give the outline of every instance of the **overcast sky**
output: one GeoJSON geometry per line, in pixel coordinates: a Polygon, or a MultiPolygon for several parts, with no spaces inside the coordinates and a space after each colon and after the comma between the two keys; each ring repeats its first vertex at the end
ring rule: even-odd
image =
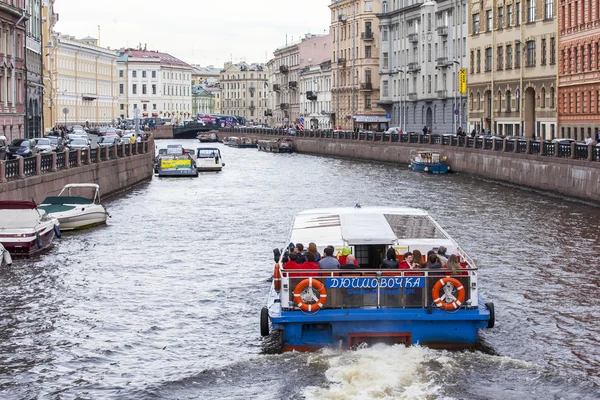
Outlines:
{"type": "Polygon", "coordinates": [[[191,64],[212,65],[220,67],[227,61],[265,62],[272,57],[273,50],[286,44],[286,33],[289,42],[297,40],[306,33],[321,34],[329,31],[330,13],[328,0],[304,0],[300,1],[280,0],[170,0],[103,0],[99,1],[75,0],[56,0],[55,12],[59,13],[59,21],[55,28],[58,32],[81,38],[87,36],[98,37],[98,24],[101,28],[100,46],[116,49],[123,47],[137,47],[139,43],[146,44],[148,49],[166,52],[191,64]]]}

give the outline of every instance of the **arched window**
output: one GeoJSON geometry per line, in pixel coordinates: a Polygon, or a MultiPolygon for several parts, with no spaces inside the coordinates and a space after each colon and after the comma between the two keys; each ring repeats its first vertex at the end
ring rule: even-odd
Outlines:
{"type": "Polygon", "coordinates": [[[434,105],[433,120],[434,123],[437,123],[437,105],[434,105]]]}
{"type": "MultiPolygon", "coordinates": [[[[474,103],[473,93],[471,91],[470,96],[470,111],[473,111],[474,103]]],[[[444,113],[445,115],[445,112],[444,113]]]]}
{"type": "Polygon", "coordinates": [[[478,102],[477,106],[477,110],[481,110],[481,96],[479,92],[477,94],[477,102],[478,102]]]}
{"type": "Polygon", "coordinates": [[[422,116],[421,121],[422,119],[421,123],[424,124],[425,122],[425,106],[422,106],[422,111],[421,118],[422,116]]]}
{"type": "Polygon", "coordinates": [[[550,108],[555,108],[555,91],[554,87],[551,87],[550,92],[550,108]]]}
{"type": "Polygon", "coordinates": [[[540,94],[540,103],[541,108],[545,108],[546,106],[546,92],[545,88],[542,88],[540,94]]]}
{"type": "Polygon", "coordinates": [[[387,13],[388,11],[388,3],[387,1],[383,1],[382,6],[382,11],[383,13],[387,13]]]}
{"type": "Polygon", "coordinates": [[[500,90],[499,90],[497,94],[497,108],[499,112],[502,112],[502,94],[500,90]]]}
{"type": "Polygon", "coordinates": [[[521,103],[520,89],[517,89],[516,94],[516,111],[519,112],[520,112],[520,101],[521,103]]]}
{"type": "Polygon", "coordinates": [[[510,90],[507,90],[506,95],[506,112],[511,112],[512,101],[511,92],[510,90]]]}
{"type": "MultiPolygon", "coordinates": [[[[442,123],[445,123],[446,117],[445,119],[446,111],[446,105],[444,102],[443,106],[442,119],[442,123]]],[[[473,95],[471,92],[471,100],[472,102],[473,95]]]]}

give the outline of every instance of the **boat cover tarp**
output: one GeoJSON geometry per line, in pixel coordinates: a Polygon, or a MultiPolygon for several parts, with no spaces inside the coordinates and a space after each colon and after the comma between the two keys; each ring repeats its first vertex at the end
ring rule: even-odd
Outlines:
{"type": "Polygon", "coordinates": [[[32,201],[0,201],[0,209],[3,210],[14,210],[25,209],[32,210],[36,208],[36,203],[32,201]]]}
{"type": "Polygon", "coordinates": [[[366,214],[344,214],[340,215],[342,235],[345,240],[351,245],[360,244],[393,244],[396,239],[396,236],[384,215],[376,213],[366,214]]]}
{"type": "Polygon", "coordinates": [[[38,225],[40,218],[37,210],[33,209],[26,210],[22,209],[13,210],[7,209],[0,209],[0,230],[21,229],[33,229],[38,225]]]}
{"type": "Polygon", "coordinates": [[[83,197],[73,196],[52,196],[44,199],[42,205],[54,204],[65,205],[73,205],[92,204],[91,200],[83,197]]]}

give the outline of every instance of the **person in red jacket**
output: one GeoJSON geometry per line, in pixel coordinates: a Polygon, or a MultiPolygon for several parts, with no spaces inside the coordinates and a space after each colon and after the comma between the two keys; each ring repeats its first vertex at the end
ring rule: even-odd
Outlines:
{"type": "Polygon", "coordinates": [[[404,259],[399,265],[399,269],[411,269],[411,268],[413,261],[413,254],[410,252],[406,252],[404,255],[404,259]]]}
{"type": "MultiPolygon", "coordinates": [[[[308,261],[299,265],[297,262],[299,255],[298,253],[293,253],[293,252],[289,254],[289,261],[284,264],[284,270],[292,270],[319,269],[318,265],[314,261],[314,256],[312,257],[313,263],[311,266],[308,261]]],[[[319,274],[313,273],[290,273],[288,277],[295,277],[316,276],[319,274]]]]}

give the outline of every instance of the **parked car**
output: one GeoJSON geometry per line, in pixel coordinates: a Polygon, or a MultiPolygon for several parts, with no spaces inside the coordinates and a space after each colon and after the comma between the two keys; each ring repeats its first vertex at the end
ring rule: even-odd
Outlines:
{"type": "Polygon", "coordinates": [[[70,141],[74,139],[83,139],[87,141],[89,145],[91,143],[87,134],[83,133],[84,134],[76,133],[71,133],[67,135],[67,139],[70,141]]]}
{"type": "Polygon", "coordinates": [[[6,159],[8,143],[5,136],[0,136],[0,160],[2,160],[6,159]]]}
{"type": "Polygon", "coordinates": [[[52,153],[53,149],[52,144],[50,139],[45,137],[43,138],[37,138],[35,139],[39,153],[44,154],[52,153]]]}
{"type": "Polygon", "coordinates": [[[98,143],[98,147],[107,147],[121,143],[118,136],[104,136],[99,139],[98,143]]]}
{"type": "Polygon", "coordinates": [[[70,150],[81,149],[85,149],[89,148],[89,140],[81,138],[75,138],[71,140],[70,140],[68,144],[68,146],[70,150]]]}
{"type": "Polygon", "coordinates": [[[7,159],[10,159],[19,157],[30,157],[34,155],[38,152],[37,146],[35,140],[31,139],[14,139],[8,147],[7,152],[7,159]]]}
{"type": "Polygon", "coordinates": [[[46,136],[45,138],[49,139],[51,143],[52,149],[52,151],[56,152],[60,152],[64,151],[65,148],[64,143],[62,138],[58,136],[46,136]]]}

